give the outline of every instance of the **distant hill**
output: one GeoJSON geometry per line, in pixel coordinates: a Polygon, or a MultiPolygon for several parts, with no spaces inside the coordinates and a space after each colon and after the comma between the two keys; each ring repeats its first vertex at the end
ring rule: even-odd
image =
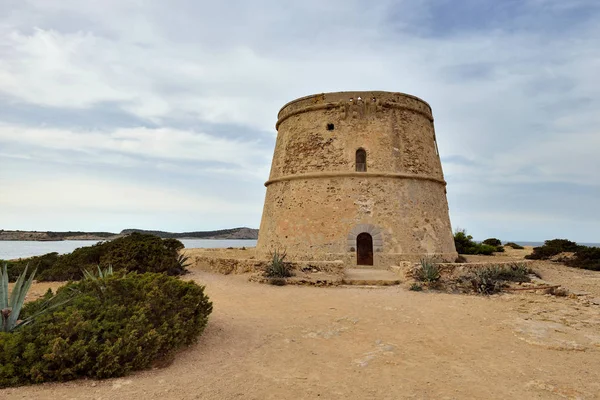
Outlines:
{"type": "Polygon", "coordinates": [[[64,232],[42,231],[31,231],[9,230],[0,230],[0,240],[34,241],[50,241],[73,240],[97,240],[110,239],[118,236],[117,234],[109,232],[93,232],[71,231],[64,232]]]}
{"type": "Polygon", "coordinates": [[[126,229],[121,231],[121,235],[126,235],[135,232],[150,234],[158,236],[162,238],[174,238],[178,239],[185,238],[210,239],[258,239],[258,229],[255,229],[244,227],[237,228],[211,231],[199,231],[176,233],[161,231],[134,229],[126,229]]]}
{"type": "Polygon", "coordinates": [[[177,233],[158,231],[135,229],[125,229],[121,233],[101,232],[85,232],[77,231],[59,232],[45,231],[47,232],[35,231],[0,230],[0,240],[35,241],[87,240],[108,240],[127,235],[133,232],[137,232],[151,234],[164,238],[190,238],[213,239],[258,239],[258,230],[245,227],[239,228],[210,231],[200,231],[177,233]]]}

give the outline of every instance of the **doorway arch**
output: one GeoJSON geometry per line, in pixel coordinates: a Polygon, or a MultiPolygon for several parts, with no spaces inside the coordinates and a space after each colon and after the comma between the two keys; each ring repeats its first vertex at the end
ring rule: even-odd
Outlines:
{"type": "Polygon", "coordinates": [[[373,265],[373,239],[371,235],[366,232],[362,232],[357,236],[356,240],[357,250],[357,265],[373,265]]]}

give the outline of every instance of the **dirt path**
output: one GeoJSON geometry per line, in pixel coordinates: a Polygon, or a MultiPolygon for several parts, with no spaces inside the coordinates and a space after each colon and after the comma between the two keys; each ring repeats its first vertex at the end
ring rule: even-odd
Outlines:
{"type": "Polygon", "coordinates": [[[198,344],[183,351],[169,367],[134,374],[125,378],[102,381],[79,381],[0,390],[0,398],[17,399],[343,399],[507,399],[589,399],[600,398],[600,307],[584,307],[577,300],[537,295],[505,295],[488,298],[431,293],[414,293],[398,287],[376,289],[348,288],[276,287],[247,282],[245,276],[227,276],[196,272],[190,278],[205,283],[216,308],[208,327],[198,344]]]}
{"type": "Polygon", "coordinates": [[[585,306],[573,299],[527,294],[484,297],[412,292],[398,286],[375,289],[353,288],[276,287],[247,282],[247,276],[227,276],[195,272],[189,277],[205,284],[214,305],[214,313],[199,343],[181,352],[169,367],[134,374],[124,378],[101,381],[78,381],[62,384],[49,384],[0,390],[0,399],[10,399],[338,399],[600,399],[600,306],[585,306]]]}

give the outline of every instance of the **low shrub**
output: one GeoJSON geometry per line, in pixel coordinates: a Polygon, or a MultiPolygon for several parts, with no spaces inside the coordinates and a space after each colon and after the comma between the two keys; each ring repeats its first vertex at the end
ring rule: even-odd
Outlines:
{"type": "Polygon", "coordinates": [[[582,247],[575,242],[565,239],[555,239],[551,240],[546,240],[542,246],[536,247],[533,249],[533,253],[524,257],[530,259],[536,259],[543,260],[548,259],[558,254],[565,252],[575,252],[582,247]]]}
{"type": "MultiPolygon", "coordinates": [[[[164,246],[172,251],[177,252],[185,247],[183,243],[176,239],[172,238],[168,238],[166,239],[162,239],[161,241],[163,246],[164,246]]],[[[154,236],[152,235],[147,235],[136,233],[132,233],[129,237],[133,236],[131,235],[141,235],[142,238],[148,239],[148,236],[154,236]]],[[[137,236],[138,239],[141,236],[137,236]]],[[[136,236],[132,237],[136,238],[136,236]]]]}
{"type": "Polygon", "coordinates": [[[101,242],[92,246],[79,248],[69,254],[60,255],[53,253],[25,260],[9,263],[9,278],[15,279],[27,263],[38,270],[38,281],[56,281],[79,280],[83,278],[83,270],[94,269],[99,265],[105,266],[112,265],[114,271],[139,272],[159,272],[171,275],[180,275],[187,272],[185,263],[186,259],[178,255],[178,251],[184,247],[182,243],[175,239],[162,239],[154,235],[133,233],[128,236],[109,241],[101,242]]]}
{"type": "Polygon", "coordinates": [[[486,245],[491,246],[495,248],[495,252],[503,252],[505,251],[501,241],[499,239],[495,238],[488,238],[481,242],[482,245],[486,245]]]}
{"type": "Polygon", "coordinates": [[[511,265],[497,268],[497,278],[505,281],[520,282],[528,282],[532,279],[528,275],[535,274],[531,269],[524,264],[519,263],[511,265]]]}
{"type": "Polygon", "coordinates": [[[415,272],[415,279],[422,282],[429,283],[434,283],[438,281],[441,277],[439,268],[437,264],[433,260],[429,259],[422,259],[419,266],[415,272]]]}
{"type": "Polygon", "coordinates": [[[497,247],[500,246],[502,246],[502,242],[499,239],[495,238],[489,238],[482,241],[482,244],[484,244],[497,247]]]}
{"type": "Polygon", "coordinates": [[[591,247],[581,246],[574,254],[574,258],[566,262],[567,267],[568,266],[596,271],[600,271],[600,247],[591,247]]]}
{"type": "Polygon", "coordinates": [[[273,278],[285,278],[293,276],[291,265],[287,262],[284,261],[286,256],[285,252],[282,253],[276,250],[271,254],[271,261],[266,267],[264,273],[266,277],[273,278]]]}
{"type": "Polygon", "coordinates": [[[473,248],[471,249],[471,253],[467,253],[469,254],[482,255],[491,255],[495,252],[502,252],[505,250],[501,247],[499,248],[495,246],[492,246],[484,244],[478,244],[473,248]]]}
{"type": "Polygon", "coordinates": [[[591,247],[580,245],[574,242],[564,239],[554,239],[545,241],[543,246],[535,247],[532,254],[526,256],[524,258],[540,260],[545,260],[565,252],[573,253],[573,257],[564,261],[567,266],[598,271],[600,271],[600,247],[591,247]]]}
{"type": "Polygon", "coordinates": [[[423,289],[421,285],[417,283],[412,283],[410,287],[409,288],[410,291],[422,291],[423,289]]]}
{"type": "Polygon", "coordinates": [[[473,290],[480,294],[488,295],[496,293],[500,291],[502,287],[503,282],[500,281],[494,271],[490,269],[486,268],[481,270],[476,270],[471,273],[469,277],[469,280],[472,286],[473,290]]]}
{"type": "Polygon", "coordinates": [[[500,292],[502,288],[508,281],[515,282],[528,282],[532,279],[528,276],[533,273],[525,264],[516,264],[508,266],[491,266],[484,268],[478,268],[459,278],[459,281],[465,282],[469,282],[473,290],[480,294],[488,295],[500,292]]]}
{"type": "Polygon", "coordinates": [[[15,282],[19,275],[24,271],[27,266],[31,269],[37,270],[39,274],[39,272],[46,270],[50,268],[56,263],[60,256],[57,252],[53,252],[44,255],[31,257],[26,259],[15,261],[7,261],[9,281],[15,282]]]}
{"type": "Polygon", "coordinates": [[[457,230],[454,235],[455,246],[458,253],[461,254],[486,255],[490,255],[497,251],[498,251],[498,247],[485,244],[481,244],[474,241],[472,236],[467,234],[465,230],[457,230]]]}
{"type": "Polygon", "coordinates": [[[511,247],[511,248],[520,250],[524,249],[524,247],[520,245],[513,242],[509,242],[503,245],[506,247],[511,247]]]}
{"type": "MultiPolygon", "coordinates": [[[[122,376],[134,370],[146,369],[158,362],[169,358],[178,349],[195,341],[206,325],[212,306],[202,287],[192,282],[185,282],[165,274],[149,273],[141,274],[131,273],[124,276],[109,275],[97,280],[89,279],[71,283],[59,289],[56,295],[59,301],[71,299],[67,304],[38,317],[35,322],[12,333],[0,333],[0,387],[51,381],[64,381],[79,378],[105,378],[122,376]],[[99,291],[99,280],[104,289],[99,291]]],[[[40,299],[26,305],[23,311],[25,317],[36,311],[46,299],[40,299]]]]}

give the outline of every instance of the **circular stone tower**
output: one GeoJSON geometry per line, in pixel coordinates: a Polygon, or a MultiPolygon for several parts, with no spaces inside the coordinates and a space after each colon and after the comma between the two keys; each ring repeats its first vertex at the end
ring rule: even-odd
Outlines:
{"type": "Polygon", "coordinates": [[[257,246],[258,253],[266,254],[276,249],[286,251],[291,261],[327,261],[342,260],[347,265],[371,265],[384,268],[405,261],[415,261],[425,256],[434,256],[445,261],[454,261],[457,256],[449,218],[444,177],[438,152],[431,109],[422,99],[406,94],[377,91],[327,93],[303,97],[286,104],[279,112],[276,127],[278,132],[269,179],[265,184],[267,190],[257,246]]]}

